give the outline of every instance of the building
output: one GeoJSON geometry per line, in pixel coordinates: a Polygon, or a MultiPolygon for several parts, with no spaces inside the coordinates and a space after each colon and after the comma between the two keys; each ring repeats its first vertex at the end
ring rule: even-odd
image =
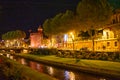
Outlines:
{"type": "Polygon", "coordinates": [[[111,29],[112,28],[107,28],[105,29],[104,29],[102,34],[103,34],[101,38],[96,40],[95,39],[95,44],[94,49],[97,51],[118,51],[119,50],[119,46],[120,44],[117,43],[119,43],[118,40],[117,36],[115,34],[111,29]]]}
{"type": "Polygon", "coordinates": [[[43,38],[42,29],[40,25],[38,28],[38,32],[32,33],[30,33],[30,47],[34,48],[38,48],[42,46],[42,42],[43,38]]]}
{"type": "MultiPolygon", "coordinates": [[[[114,12],[114,13],[112,17],[111,18],[111,23],[108,25],[105,26],[107,27],[102,30],[102,36],[94,40],[94,49],[96,51],[120,51],[120,11],[119,9],[115,11],[114,12]],[[113,29],[116,28],[118,29],[113,29]],[[117,26],[119,27],[116,27],[117,26]]],[[[80,50],[82,48],[86,48],[86,47],[90,50],[92,50],[93,48],[93,41],[91,40],[75,40],[74,37],[70,37],[71,35],[73,36],[74,34],[66,34],[69,36],[65,37],[67,36],[63,37],[65,38],[65,42],[66,42],[64,46],[63,45],[64,49],[69,49],[80,50]]]]}

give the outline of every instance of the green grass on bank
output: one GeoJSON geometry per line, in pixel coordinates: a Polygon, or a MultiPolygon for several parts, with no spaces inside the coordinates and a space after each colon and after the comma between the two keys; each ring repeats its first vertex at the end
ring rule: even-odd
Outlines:
{"type": "MultiPolygon", "coordinates": [[[[10,71],[12,76],[13,74],[14,76],[14,78],[20,76],[18,77],[22,77],[22,80],[58,80],[56,79],[51,77],[45,74],[41,73],[26,66],[22,65],[21,64],[14,61],[1,56],[0,57],[1,58],[3,58],[6,65],[7,62],[7,66],[9,63],[10,67],[6,69],[5,67],[5,71],[6,75],[10,76],[10,71]]],[[[16,80],[21,80],[19,79],[13,79],[16,80]]]]}
{"type": "Polygon", "coordinates": [[[55,79],[45,74],[37,72],[38,71],[33,70],[29,69],[31,68],[25,67],[23,69],[24,72],[25,70],[24,75],[28,75],[26,76],[30,77],[30,80],[58,80],[56,79],[55,79]]]}
{"type": "Polygon", "coordinates": [[[16,55],[29,59],[36,61],[41,62],[41,61],[46,63],[59,66],[68,68],[69,69],[74,69],[82,71],[88,73],[98,75],[109,77],[119,78],[120,80],[120,62],[105,61],[99,60],[91,60],[83,59],[79,59],[79,62],[77,59],[73,58],[66,58],[56,57],[55,55],[41,56],[37,55],[25,54],[16,54],[16,55]]]}
{"type": "Polygon", "coordinates": [[[105,61],[99,60],[94,60],[80,59],[76,64],[76,59],[70,58],[64,58],[56,57],[55,55],[49,56],[41,56],[26,54],[20,54],[20,56],[28,57],[34,60],[35,60],[39,61],[40,59],[53,61],[58,62],[60,62],[70,64],[81,66],[91,68],[100,69],[113,71],[120,72],[120,62],[105,61]]]}

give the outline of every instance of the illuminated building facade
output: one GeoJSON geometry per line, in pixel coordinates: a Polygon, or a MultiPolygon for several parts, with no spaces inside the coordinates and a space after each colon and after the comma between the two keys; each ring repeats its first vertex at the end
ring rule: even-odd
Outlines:
{"type": "Polygon", "coordinates": [[[43,37],[41,25],[38,29],[38,32],[32,33],[30,33],[30,47],[35,48],[40,48],[42,45],[42,43],[43,37]]]}
{"type": "MultiPolygon", "coordinates": [[[[106,28],[102,30],[102,36],[94,40],[94,50],[97,51],[120,51],[120,27],[119,29],[120,25],[120,10],[116,10],[113,15],[111,21],[112,22],[108,25],[106,25],[106,28]],[[118,29],[114,29],[114,27],[115,27],[118,26],[118,29]]],[[[71,34],[73,33],[69,34],[65,34],[64,37],[64,42],[65,42],[67,43],[63,46],[65,50],[66,49],[69,49],[80,50],[80,48],[82,48],[86,47],[90,50],[92,50],[93,46],[93,44],[92,40],[75,40],[74,37],[75,39],[75,34],[71,34]]]]}
{"type": "Polygon", "coordinates": [[[106,25],[109,27],[103,30],[103,34],[101,38],[97,40],[95,40],[95,47],[94,47],[96,51],[120,51],[120,42],[119,38],[120,34],[119,31],[120,33],[120,27],[119,29],[120,25],[120,9],[116,9],[118,10],[115,10],[111,20],[111,24],[110,25],[106,25]],[[114,27],[118,26],[118,30],[117,27],[115,30],[114,27]]]}

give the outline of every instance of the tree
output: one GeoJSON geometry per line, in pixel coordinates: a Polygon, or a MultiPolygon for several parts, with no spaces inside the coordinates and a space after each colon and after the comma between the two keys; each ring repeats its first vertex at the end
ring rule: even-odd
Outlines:
{"type": "Polygon", "coordinates": [[[113,8],[114,9],[119,9],[120,7],[120,0],[108,0],[108,1],[113,8]]]}
{"type": "Polygon", "coordinates": [[[25,38],[26,37],[26,33],[25,32],[20,30],[15,30],[17,31],[10,31],[2,35],[2,39],[5,40],[9,40],[18,39],[25,38]]]}
{"type": "Polygon", "coordinates": [[[83,0],[78,4],[77,9],[77,15],[81,25],[85,27],[87,28],[85,29],[90,29],[91,27],[96,28],[100,27],[101,29],[101,25],[102,26],[110,22],[111,17],[112,13],[112,9],[108,2],[106,1],[108,0],[83,0]],[[90,27],[87,26],[90,25],[90,27]]]}
{"type": "Polygon", "coordinates": [[[58,34],[59,29],[58,31],[59,28],[58,28],[61,23],[60,24],[60,19],[62,15],[62,13],[57,14],[54,18],[52,18],[48,19],[44,21],[43,26],[44,31],[45,35],[50,36],[56,34],[58,34]]]}
{"type": "Polygon", "coordinates": [[[46,36],[47,34],[47,36],[52,34],[53,30],[53,28],[51,26],[51,21],[53,20],[49,19],[46,19],[43,24],[43,29],[46,36]]]}
{"type": "Polygon", "coordinates": [[[71,23],[72,23],[73,19],[74,21],[74,16],[75,16],[73,12],[69,10],[68,10],[62,15],[61,19],[61,23],[60,28],[63,28],[58,30],[62,31],[61,32],[65,33],[70,31],[74,29],[74,28],[71,23]]]}
{"type": "Polygon", "coordinates": [[[52,18],[51,26],[53,29],[53,33],[52,31],[53,35],[57,34],[61,33],[59,32],[63,30],[60,30],[60,26],[62,23],[61,18],[63,14],[61,13],[57,14],[54,18],[52,18]]]}
{"type": "Polygon", "coordinates": [[[60,13],[58,14],[54,17],[50,19],[45,20],[45,22],[43,24],[44,33],[48,35],[48,34],[51,35],[49,34],[53,35],[63,33],[70,31],[72,27],[71,28],[70,24],[74,16],[74,13],[72,11],[68,10],[64,13],[60,13]]]}
{"type": "Polygon", "coordinates": [[[16,30],[15,33],[16,33],[16,37],[17,39],[21,39],[26,37],[26,33],[25,32],[20,30],[16,30]]]}
{"type": "Polygon", "coordinates": [[[112,8],[111,7],[107,1],[108,0],[83,0],[78,4],[77,8],[76,12],[77,10],[77,19],[79,23],[79,26],[80,30],[88,31],[88,32],[92,39],[93,45],[93,52],[94,50],[94,40],[96,36],[97,31],[96,30],[100,28],[103,28],[104,26],[105,25],[109,23],[110,23],[111,19],[112,12],[112,8]],[[95,34],[93,35],[92,36],[92,32],[90,31],[95,30],[95,34]]]}
{"type": "MultiPolygon", "coordinates": [[[[56,38],[56,40],[59,38],[58,35],[61,36],[65,33],[71,30],[71,25],[70,24],[74,16],[74,13],[72,11],[68,10],[64,13],[60,13],[58,14],[54,17],[50,19],[45,20],[45,22],[43,24],[43,30],[45,34],[45,35],[49,36],[51,43],[52,45],[52,37],[56,38]]],[[[61,39],[58,39],[60,40],[55,42],[61,42],[61,39]]]]}
{"type": "Polygon", "coordinates": [[[80,31],[78,35],[79,38],[80,36],[82,40],[90,39],[90,35],[89,35],[88,31],[80,31]]]}
{"type": "Polygon", "coordinates": [[[7,41],[8,40],[14,42],[12,43],[8,43],[12,46],[13,44],[14,46],[16,42],[18,46],[21,42],[23,37],[24,39],[26,36],[25,32],[20,30],[15,30],[17,31],[10,31],[2,35],[2,39],[7,41]]]}

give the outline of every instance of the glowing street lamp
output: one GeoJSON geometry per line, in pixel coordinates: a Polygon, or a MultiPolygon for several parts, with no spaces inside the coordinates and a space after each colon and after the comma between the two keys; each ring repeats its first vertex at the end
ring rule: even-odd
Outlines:
{"type": "Polygon", "coordinates": [[[70,34],[72,38],[73,39],[74,39],[74,35],[73,32],[70,32],[70,34]]]}

